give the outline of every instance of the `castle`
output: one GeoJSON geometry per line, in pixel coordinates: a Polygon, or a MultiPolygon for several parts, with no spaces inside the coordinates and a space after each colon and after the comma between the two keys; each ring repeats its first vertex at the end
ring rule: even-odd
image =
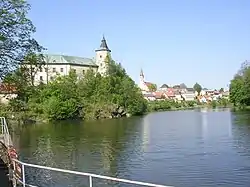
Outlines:
{"type": "Polygon", "coordinates": [[[96,72],[98,72],[102,75],[105,75],[108,65],[106,61],[107,55],[111,60],[111,51],[108,47],[105,37],[103,36],[100,47],[99,48],[95,50],[95,58],[89,58],[73,56],[54,54],[44,54],[44,56],[45,66],[41,68],[40,69],[35,75],[34,79],[34,83],[37,84],[41,83],[41,82],[46,84],[54,79],[56,75],[68,75],[70,71],[72,71],[73,70],[76,74],[78,78],[82,78],[88,69],[92,69],[96,72]]]}

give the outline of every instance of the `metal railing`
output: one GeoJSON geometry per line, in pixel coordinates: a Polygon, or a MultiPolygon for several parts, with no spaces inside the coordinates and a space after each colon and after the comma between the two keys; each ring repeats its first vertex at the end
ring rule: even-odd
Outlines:
{"type": "Polygon", "coordinates": [[[123,183],[138,185],[144,186],[155,187],[174,187],[172,186],[161,185],[150,183],[142,182],[130,180],[111,177],[100,175],[89,173],[75,171],[62,169],[49,167],[38,165],[25,163],[18,160],[13,159],[13,161],[19,163],[22,167],[22,181],[19,180],[19,181],[23,186],[23,187],[27,186],[34,187],[39,187],[37,186],[31,185],[26,183],[25,176],[25,168],[28,167],[43,169],[47,170],[60,172],[65,173],[78,175],[83,176],[87,176],[89,179],[89,187],[92,187],[93,185],[93,178],[97,178],[106,180],[118,182],[123,183]]]}
{"type": "Polygon", "coordinates": [[[11,141],[9,132],[7,124],[5,117],[0,117],[1,127],[1,132],[0,136],[1,134],[3,138],[3,142],[6,146],[10,146],[11,145],[11,141]]]}

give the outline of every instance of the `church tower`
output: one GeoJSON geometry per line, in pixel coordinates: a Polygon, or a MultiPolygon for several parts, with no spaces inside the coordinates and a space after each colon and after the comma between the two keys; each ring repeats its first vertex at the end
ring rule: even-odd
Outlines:
{"type": "Polygon", "coordinates": [[[101,75],[105,75],[106,72],[108,67],[108,61],[106,61],[111,59],[111,51],[108,47],[105,37],[103,35],[103,39],[101,40],[101,44],[99,48],[100,49],[95,50],[96,54],[96,63],[99,67],[98,66],[98,71],[101,75]]]}
{"type": "Polygon", "coordinates": [[[140,77],[140,83],[143,82],[144,84],[144,74],[142,69],[141,68],[140,77]]]}
{"type": "Polygon", "coordinates": [[[140,74],[139,87],[141,90],[144,90],[145,85],[144,74],[142,69],[141,68],[140,74]]]}

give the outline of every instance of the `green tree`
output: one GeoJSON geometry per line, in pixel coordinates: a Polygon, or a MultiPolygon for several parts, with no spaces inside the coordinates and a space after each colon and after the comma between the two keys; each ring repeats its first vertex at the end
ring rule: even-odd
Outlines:
{"type": "Polygon", "coordinates": [[[236,106],[242,107],[250,105],[250,70],[249,63],[248,65],[245,61],[241,67],[241,68],[231,81],[230,86],[230,101],[236,106]]]}
{"type": "Polygon", "coordinates": [[[149,90],[149,91],[154,92],[157,90],[157,85],[155,84],[151,84],[148,86],[149,90]]]}
{"type": "Polygon", "coordinates": [[[16,90],[18,95],[18,99],[24,101],[22,102],[27,102],[29,97],[34,91],[36,89],[34,83],[34,78],[37,72],[43,67],[44,63],[43,59],[43,55],[41,54],[30,53],[25,57],[23,62],[19,68],[18,68],[12,72],[7,74],[4,79],[3,82],[6,84],[14,86],[16,90]]]}
{"type": "Polygon", "coordinates": [[[202,86],[200,84],[196,83],[195,83],[193,87],[195,91],[197,91],[199,95],[202,89],[202,86]]]}
{"type": "Polygon", "coordinates": [[[35,86],[34,94],[30,95],[28,99],[28,105],[29,111],[38,115],[43,115],[52,120],[59,120],[72,118],[95,119],[121,117],[128,114],[133,115],[142,115],[147,109],[147,102],[143,97],[139,89],[131,78],[127,74],[125,70],[121,65],[116,63],[112,60],[110,60],[106,75],[102,76],[91,69],[87,71],[83,79],[78,80],[76,75],[73,71],[67,76],[59,76],[53,81],[46,85],[35,86]]]}
{"type": "Polygon", "coordinates": [[[43,54],[39,54],[31,53],[26,56],[25,56],[24,60],[21,64],[21,68],[23,72],[23,75],[25,75],[25,79],[33,86],[34,86],[34,80],[35,76],[37,73],[39,71],[44,67],[45,63],[43,54]]]}
{"type": "Polygon", "coordinates": [[[30,6],[26,1],[22,0],[1,0],[0,3],[0,63],[1,68],[0,71],[0,78],[2,78],[10,72],[17,68],[19,65],[27,55],[27,54],[31,53],[35,51],[41,51],[43,48],[38,44],[36,40],[30,36],[35,32],[35,28],[31,21],[27,18],[27,14],[30,8],[30,6]]]}
{"type": "Polygon", "coordinates": [[[222,93],[224,92],[224,88],[220,88],[219,92],[222,93]]]}

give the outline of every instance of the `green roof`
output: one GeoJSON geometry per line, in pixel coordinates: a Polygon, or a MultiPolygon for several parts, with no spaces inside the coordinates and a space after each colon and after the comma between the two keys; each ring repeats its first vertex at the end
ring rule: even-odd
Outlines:
{"type": "Polygon", "coordinates": [[[57,64],[67,64],[78,65],[93,66],[97,66],[93,59],[81,57],[72,56],[64,55],[45,54],[44,55],[46,63],[57,64]]]}

